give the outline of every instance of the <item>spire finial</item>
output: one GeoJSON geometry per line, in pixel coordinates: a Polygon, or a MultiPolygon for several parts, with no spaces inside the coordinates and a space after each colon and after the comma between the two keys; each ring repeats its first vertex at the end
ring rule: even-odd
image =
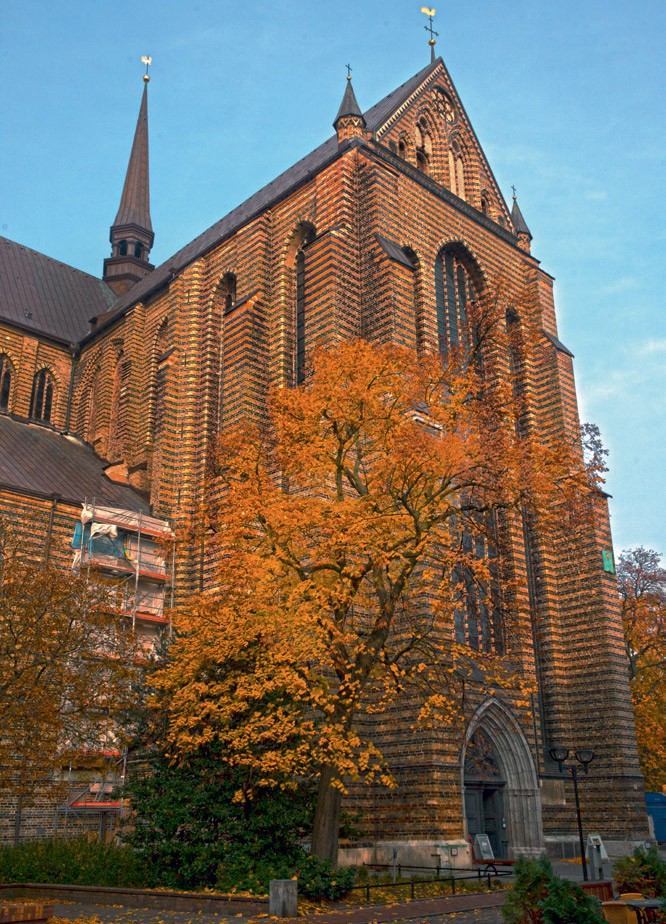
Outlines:
{"type": "Polygon", "coordinates": [[[346,64],[345,66],[347,70],[347,80],[351,82],[351,73],[352,69],[350,65],[346,64]]]}
{"type": "Polygon", "coordinates": [[[514,201],[515,201],[517,197],[516,194],[516,189],[515,185],[513,185],[511,186],[513,193],[513,197],[514,201]]]}
{"type": "Polygon", "coordinates": [[[435,37],[440,34],[434,30],[433,23],[433,19],[436,13],[436,9],[423,6],[420,11],[429,17],[429,24],[423,28],[428,32],[429,32],[430,36],[428,43],[431,50],[431,63],[434,63],[435,59],[435,51],[434,51],[436,43],[435,37]]]}
{"type": "Polygon", "coordinates": [[[146,84],[150,81],[149,68],[152,63],[152,56],[148,55],[143,55],[141,58],[142,63],[147,67],[143,76],[143,80],[146,84]]]}

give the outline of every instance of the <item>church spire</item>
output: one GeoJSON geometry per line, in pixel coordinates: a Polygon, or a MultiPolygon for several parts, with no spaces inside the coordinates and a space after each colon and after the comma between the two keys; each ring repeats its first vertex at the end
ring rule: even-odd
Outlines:
{"type": "Polygon", "coordinates": [[[148,118],[147,92],[149,79],[148,67],[152,60],[145,55],[142,60],[146,65],[146,72],[143,77],[144,87],[130,156],[118,212],[110,229],[111,257],[104,261],[104,279],[114,291],[121,295],[155,267],[147,261],[154,239],[150,211],[149,177],[148,118]]]}
{"type": "Polygon", "coordinates": [[[512,187],[513,191],[513,203],[511,213],[511,218],[513,225],[518,237],[518,244],[525,250],[530,251],[530,243],[532,240],[532,236],[519,207],[517,201],[515,187],[512,187]]]}
{"type": "Polygon", "coordinates": [[[352,137],[365,137],[366,122],[355,95],[351,80],[351,67],[346,65],[348,71],[347,81],[343,98],[333,125],[337,133],[339,142],[343,141],[352,137]]]}

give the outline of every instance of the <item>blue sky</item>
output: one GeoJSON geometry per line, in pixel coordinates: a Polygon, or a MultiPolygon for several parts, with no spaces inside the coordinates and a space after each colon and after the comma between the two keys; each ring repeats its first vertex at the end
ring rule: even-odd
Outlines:
{"type": "MultiPolygon", "coordinates": [[[[345,63],[351,63],[356,95],[366,109],[426,64],[429,53],[420,2],[261,0],[252,4],[219,0],[68,0],[0,0],[0,85],[3,113],[0,146],[0,233],[98,276],[108,249],[108,229],[117,209],[141,93],[141,54],[153,55],[150,112],[152,218],[156,236],[152,257],[158,264],[328,136],[344,89],[345,63]]],[[[534,237],[533,252],[555,278],[561,340],[574,352],[582,419],[596,421],[611,452],[608,486],[616,551],[640,543],[666,552],[664,504],[665,285],[666,3],[648,0],[637,6],[626,0],[474,0],[437,6],[438,45],[507,200],[515,183],[521,208],[534,237]]]]}

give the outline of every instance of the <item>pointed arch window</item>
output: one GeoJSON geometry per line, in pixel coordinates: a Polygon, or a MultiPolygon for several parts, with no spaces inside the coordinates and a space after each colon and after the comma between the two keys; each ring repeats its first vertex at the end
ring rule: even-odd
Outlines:
{"type": "Polygon", "coordinates": [[[116,359],[112,383],[108,446],[107,456],[113,462],[121,459],[123,455],[124,413],[127,385],[127,376],[126,363],[122,349],[116,359]]]}
{"type": "Polygon", "coordinates": [[[43,369],[36,373],[33,382],[30,407],[30,418],[50,423],[53,404],[54,394],[54,382],[53,377],[47,369],[43,369]]]}
{"type": "Polygon", "coordinates": [[[295,304],[294,309],[293,369],[292,380],[295,385],[300,385],[305,381],[306,369],[307,335],[307,303],[309,295],[308,286],[307,259],[307,247],[315,240],[316,232],[312,225],[304,224],[299,230],[294,240],[293,263],[295,304]]]}
{"type": "Polygon", "coordinates": [[[236,303],[237,299],[237,278],[234,273],[229,272],[224,275],[220,287],[219,294],[223,301],[224,307],[225,314],[232,309],[236,303]]]}
{"type": "Polygon", "coordinates": [[[139,259],[143,259],[143,245],[139,242],[134,243],[134,256],[139,259]]]}
{"type": "Polygon", "coordinates": [[[119,243],[118,248],[118,252],[119,256],[126,256],[128,252],[128,246],[127,241],[123,239],[119,243]]]}
{"type": "Polygon", "coordinates": [[[448,154],[450,187],[452,192],[462,199],[466,199],[465,184],[465,174],[463,153],[460,145],[456,138],[451,144],[448,154]]]}
{"type": "Polygon", "coordinates": [[[14,375],[14,370],[13,365],[6,354],[0,354],[0,411],[8,412],[9,408],[12,382],[14,375]]]}
{"type": "Polygon", "coordinates": [[[471,258],[459,244],[443,248],[438,256],[436,266],[436,295],[438,344],[441,355],[446,356],[449,350],[467,346],[469,337],[467,311],[469,303],[478,299],[478,273],[471,258]]]}
{"type": "Polygon", "coordinates": [[[417,133],[416,156],[417,166],[423,173],[428,173],[432,156],[432,141],[425,117],[421,117],[417,124],[417,133]]]}

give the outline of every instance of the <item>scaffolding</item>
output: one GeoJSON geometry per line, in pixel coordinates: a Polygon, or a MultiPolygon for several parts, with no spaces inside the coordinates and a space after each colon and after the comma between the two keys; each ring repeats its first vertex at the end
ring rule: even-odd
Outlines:
{"type": "MultiPolygon", "coordinates": [[[[175,535],[167,522],[138,512],[101,505],[85,500],[71,543],[74,550],[73,570],[86,572],[90,579],[111,582],[120,611],[130,620],[146,655],[153,649],[163,631],[171,632],[171,620],[166,610],[174,607],[175,535]]],[[[56,808],[54,823],[55,834],[66,837],[83,829],[90,831],[97,827],[99,839],[104,839],[113,833],[125,810],[123,793],[128,755],[110,747],[113,736],[110,731],[97,750],[84,752],[71,761],[66,772],[68,794],[64,802],[56,808]]]]}
{"type": "Polygon", "coordinates": [[[174,549],[174,535],[167,521],[128,510],[97,505],[94,500],[90,505],[86,500],[71,543],[75,551],[73,566],[75,570],[83,568],[115,581],[120,609],[131,619],[134,629],[139,622],[146,629],[148,624],[170,626],[169,616],[165,616],[165,605],[173,606],[175,560],[174,549]]]}

